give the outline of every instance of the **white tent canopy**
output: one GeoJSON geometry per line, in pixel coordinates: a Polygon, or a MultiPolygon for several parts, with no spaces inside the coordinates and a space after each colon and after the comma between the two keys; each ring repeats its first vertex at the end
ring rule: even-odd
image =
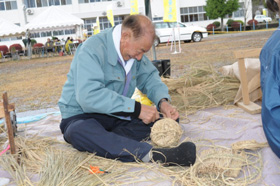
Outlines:
{"type": "Polygon", "coordinates": [[[0,19],[0,36],[1,38],[8,37],[19,36],[23,36],[25,33],[25,29],[21,27],[16,25],[13,23],[8,21],[1,18],[0,19]]]}
{"type": "Polygon", "coordinates": [[[51,6],[29,22],[25,27],[28,31],[32,33],[42,31],[52,31],[58,29],[65,29],[78,28],[82,26],[84,24],[83,20],[57,7],[53,6],[51,6]]]}

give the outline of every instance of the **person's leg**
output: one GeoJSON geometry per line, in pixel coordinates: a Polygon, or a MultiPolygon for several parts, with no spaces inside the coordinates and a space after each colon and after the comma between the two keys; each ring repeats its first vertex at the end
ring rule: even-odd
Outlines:
{"type": "Polygon", "coordinates": [[[113,132],[108,131],[113,123],[115,125],[113,117],[109,117],[104,115],[105,116],[95,116],[99,119],[89,118],[73,118],[64,125],[68,125],[63,131],[65,140],[69,143],[75,148],[81,151],[95,152],[99,156],[115,159],[117,158],[122,161],[127,162],[132,161],[136,161],[133,155],[140,159],[140,160],[151,150],[152,146],[147,143],[138,141],[121,136],[113,132]],[[102,117],[103,118],[102,125],[100,122],[102,117]]]}
{"type": "Polygon", "coordinates": [[[196,147],[194,143],[190,142],[184,142],[179,145],[179,146],[171,148],[153,148],[150,155],[152,160],[158,162],[163,163],[163,165],[170,166],[178,165],[183,166],[187,166],[194,165],[194,164],[196,160],[196,147]]]}
{"type": "MultiPolygon", "coordinates": [[[[149,162],[151,160],[158,162],[160,162],[167,166],[178,165],[185,166],[189,166],[194,164],[196,159],[196,147],[194,143],[190,142],[183,142],[183,143],[176,147],[170,148],[154,148],[144,157],[141,159],[145,162],[149,162]]],[[[151,128],[154,124],[154,123],[147,124],[143,123],[140,119],[135,119],[131,121],[126,121],[120,120],[115,123],[119,124],[111,131],[119,135],[132,139],[139,141],[150,138],[151,128]]],[[[179,122],[179,119],[175,121],[179,122]]]]}
{"type": "MultiPolygon", "coordinates": [[[[154,123],[146,124],[141,120],[137,118],[130,121],[120,120],[116,121],[116,125],[117,124],[113,130],[111,131],[122,136],[124,136],[134,140],[141,141],[146,139],[150,139],[151,128],[153,127],[154,123]]],[[[179,117],[176,121],[179,123],[179,117]]],[[[163,118],[162,114],[161,117],[162,118],[163,118]]]]}
{"type": "Polygon", "coordinates": [[[134,119],[130,121],[120,120],[119,120],[115,123],[117,124],[112,131],[113,132],[117,134],[128,138],[133,139],[137,141],[140,141],[151,138],[150,137],[151,127],[152,127],[154,123],[146,124],[141,121],[143,120],[138,119],[134,119]]]}

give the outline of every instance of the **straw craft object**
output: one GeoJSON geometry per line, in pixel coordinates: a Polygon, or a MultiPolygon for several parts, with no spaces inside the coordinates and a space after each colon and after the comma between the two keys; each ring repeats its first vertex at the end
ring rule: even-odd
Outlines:
{"type": "Polygon", "coordinates": [[[168,147],[177,146],[181,137],[183,133],[183,131],[181,127],[177,122],[172,119],[168,118],[157,120],[151,129],[151,135],[150,133],[151,140],[154,144],[160,147],[168,147]]]}
{"type": "Polygon", "coordinates": [[[239,153],[235,152],[234,152],[230,149],[209,149],[201,152],[200,156],[200,160],[204,163],[197,165],[197,172],[201,174],[211,174],[215,176],[216,178],[216,176],[224,174],[225,176],[232,177],[236,178],[239,174],[241,170],[243,164],[242,159],[243,161],[246,157],[244,152],[239,153]]]}

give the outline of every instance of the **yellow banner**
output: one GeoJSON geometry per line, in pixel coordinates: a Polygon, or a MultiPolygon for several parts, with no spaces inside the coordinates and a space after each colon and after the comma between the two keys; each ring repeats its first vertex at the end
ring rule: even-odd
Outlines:
{"type": "Polygon", "coordinates": [[[94,27],[94,35],[98,34],[99,32],[100,34],[100,26],[99,17],[97,17],[96,20],[96,25],[94,27]]]}
{"type": "Polygon", "coordinates": [[[166,0],[162,1],[164,2],[164,16],[163,21],[166,22],[176,22],[177,20],[177,13],[176,4],[176,0],[166,0]]]}
{"type": "Polygon", "coordinates": [[[139,14],[138,4],[138,0],[130,0],[131,5],[131,9],[130,14],[131,15],[139,14]]]}
{"type": "Polygon", "coordinates": [[[114,18],[112,8],[112,6],[109,6],[107,9],[107,17],[112,26],[113,28],[114,26],[114,18]]]}

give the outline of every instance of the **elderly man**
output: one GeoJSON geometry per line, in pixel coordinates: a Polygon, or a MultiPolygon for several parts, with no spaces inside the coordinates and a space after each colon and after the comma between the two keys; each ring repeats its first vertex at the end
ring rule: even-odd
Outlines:
{"type": "Polygon", "coordinates": [[[61,130],[64,135],[64,139],[75,148],[81,151],[95,152],[99,156],[114,159],[118,159],[125,162],[135,161],[135,158],[144,162],[148,162],[152,160],[159,161],[168,165],[175,164],[185,166],[189,166],[195,162],[196,154],[196,148],[194,144],[190,142],[186,142],[174,148],[164,149],[153,149],[151,145],[141,140],[149,138],[150,132],[154,122],[160,118],[158,110],[166,117],[176,120],[179,116],[178,111],[168,103],[170,99],[167,86],[162,83],[157,70],[144,54],[152,47],[155,36],[155,32],[153,24],[148,17],[141,15],[133,15],[127,17],[122,24],[106,30],[101,33],[91,37],[78,47],[67,76],[67,80],[63,88],[62,94],[58,104],[62,115],[62,120],[60,126],[61,130]],[[131,98],[136,87],[148,96],[158,107],[142,105],[131,98]]]}

